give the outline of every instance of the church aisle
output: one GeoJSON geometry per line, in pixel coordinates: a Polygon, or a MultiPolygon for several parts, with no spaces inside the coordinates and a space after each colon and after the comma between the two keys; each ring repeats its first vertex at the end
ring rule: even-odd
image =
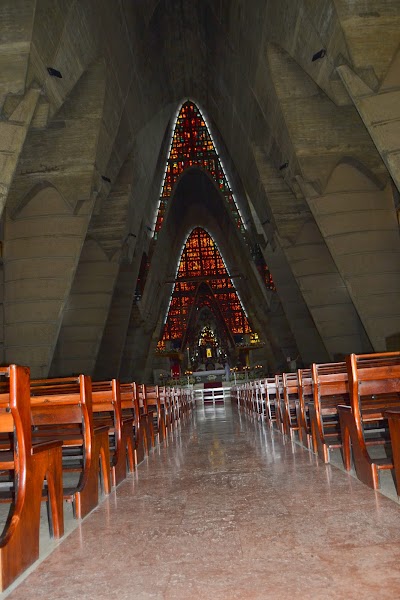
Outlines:
{"type": "Polygon", "coordinates": [[[400,508],[396,503],[368,488],[337,468],[326,466],[305,450],[258,424],[244,420],[229,403],[223,408],[197,409],[167,445],[162,445],[88,517],[7,597],[11,600],[118,599],[209,600],[319,599],[394,598],[400,596],[400,508]]]}

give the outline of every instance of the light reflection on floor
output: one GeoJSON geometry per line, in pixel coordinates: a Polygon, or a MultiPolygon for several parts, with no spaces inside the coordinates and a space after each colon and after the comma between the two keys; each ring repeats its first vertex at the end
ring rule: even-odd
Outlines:
{"type": "Polygon", "coordinates": [[[172,599],[283,599],[297,597],[309,599],[395,598],[399,595],[400,517],[398,504],[371,490],[337,467],[324,464],[297,443],[242,415],[229,402],[220,407],[202,406],[162,444],[90,515],[8,596],[12,600],[45,597],[56,599],[141,598],[172,599]],[[375,568],[379,562],[379,577],[375,568]]]}

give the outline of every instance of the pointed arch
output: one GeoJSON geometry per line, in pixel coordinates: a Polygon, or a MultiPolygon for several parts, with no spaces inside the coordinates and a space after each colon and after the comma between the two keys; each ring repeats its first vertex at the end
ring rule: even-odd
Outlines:
{"type": "Polygon", "coordinates": [[[160,193],[160,198],[154,226],[154,236],[156,240],[164,220],[168,206],[173,194],[176,183],[184,171],[193,167],[199,167],[210,174],[224,198],[233,216],[237,228],[244,234],[245,229],[242,217],[215,146],[210,130],[204,117],[194,102],[187,100],[181,106],[174,121],[171,142],[160,193]]]}
{"type": "Polygon", "coordinates": [[[9,215],[11,219],[25,218],[26,208],[33,200],[37,203],[41,201],[42,205],[35,206],[35,208],[30,207],[31,212],[38,212],[43,213],[43,206],[46,206],[47,213],[53,213],[57,210],[61,213],[73,214],[73,207],[53,183],[46,180],[34,184],[34,185],[26,195],[21,197],[19,201],[14,204],[9,210],[9,215]],[[49,202],[50,198],[53,203],[49,202]],[[53,201],[57,200],[57,203],[53,201]]]}
{"type": "Polygon", "coordinates": [[[373,350],[381,351],[386,349],[386,340],[400,329],[400,319],[397,300],[400,287],[400,245],[395,200],[390,182],[384,187],[370,172],[368,168],[356,161],[347,159],[339,162],[332,173],[322,194],[308,186],[309,206],[330,253],[360,320],[359,332],[363,328],[373,350]]]}
{"type": "Polygon", "coordinates": [[[206,282],[202,282],[198,284],[193,304],[189,313],[188,324],[183,339],[182,346],[183,348],[187,346],[191,336],[198,326],[201,316],[201,312],[208,308],[220,325],[224,336],[232,347],[235,345],[233,336],[223,315],[221,307],[216,298],[210,285],[206,282]]]}
{"type": "Polygon", "coordinates": [[[165,343],[169,341],[182,348],[187,335],[187,331],[193,310],[197,303],[204,294],[204,285],[206,282],[210,298],[209,303],[216,317],[224,321],[223,328],[229,330],[231,339],[236,335],[252,334],[253,331],[235,287],[232,282],[232,277],[228,270],[216,244],[211,236],[205,229],[198,227],[191,231],[187,238],[181,253],[173,290],[160,342],[159,348],[165,347],[165,343]]]}

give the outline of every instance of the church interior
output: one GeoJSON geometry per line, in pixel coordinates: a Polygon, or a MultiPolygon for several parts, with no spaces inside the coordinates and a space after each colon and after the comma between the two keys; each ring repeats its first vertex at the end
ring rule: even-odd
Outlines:
{"type": "Polygon", "coordinates": [[[400,510],[400,181],[400,0],[0,0],[0,448],[0,600],[37,598],[242,599],[311,599],[394,598],[400,595],[400,510]]]}

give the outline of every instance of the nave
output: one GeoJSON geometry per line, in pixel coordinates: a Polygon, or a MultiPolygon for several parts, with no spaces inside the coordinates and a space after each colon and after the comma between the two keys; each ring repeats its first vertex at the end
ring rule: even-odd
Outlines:
{"type": "Polygon", "coordinates": [[[198,406],[167,440],[153,450],[131,475],[121,484],[15,589],[0,596],[15,600],[44,598],[76,600],[152,598],[161,600],[196,599],[229,600],[238,598],[255,600],[292,598],[321,599],[396,598],[399,594],[400,524],[398,503],[370,489],[350,475],[329,464],[325,465],[304,448],[258,422],[246,419],[228,402],[223,407],[209,408],[198,406]]]}

